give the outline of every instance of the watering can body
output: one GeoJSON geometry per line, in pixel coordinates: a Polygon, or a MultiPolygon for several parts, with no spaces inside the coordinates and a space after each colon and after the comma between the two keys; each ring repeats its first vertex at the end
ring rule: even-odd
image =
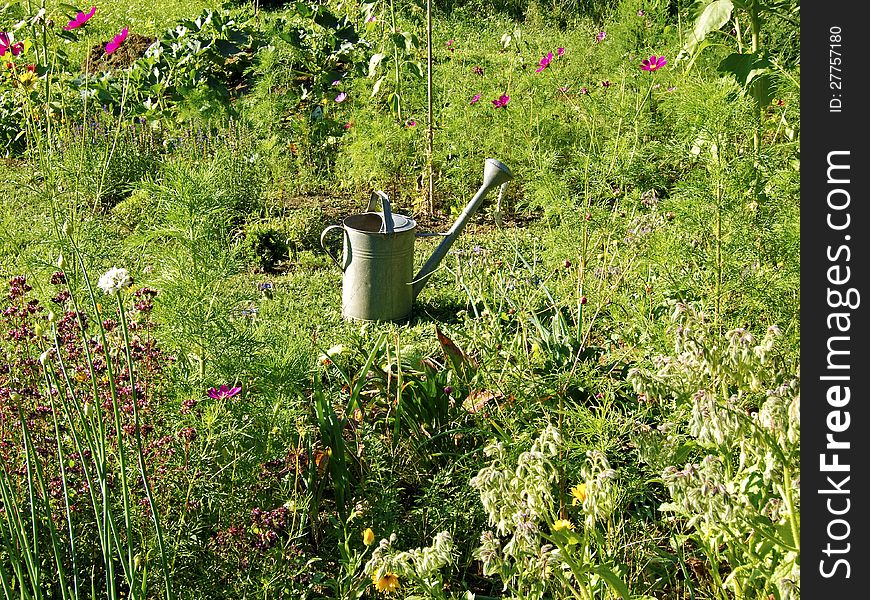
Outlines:
{"type": "Polygon", "coordinates": [[[325,239],[331,230],[343,230],[343,248],[341,261],[333,259],[342,270],[342,316],[347,319],[370,321],[404,321],[410,316],[414,297],[412,282],[414,274],[414,248],[416,225],[415,221],[403,215],[393,215],[386,195],[382,192],[374,192],[366,212],[346,217],[340,225],[332,225],[323,230],[321,241],[325,248],[325,239]],[[381,200],[384,212],[373,212],[375,200],[381,200]]]}
{"type": "Polygon", "coordinates": [[[382,190],[373,193],[366,212],[346,217],[340,225],[330,225],[321,233],[321,246],[342,271],[342,316],[347,319],[370,321],[405,321],[410,317],[414,300],[467,222],[477,209],[490,188],[505,183],[512,178],[511,171],[496,159],[487,159],[484,175],[484,183],[418,273],[414,276],[414,245],[416,234],[416,221],[406,216],[392,213],[388,197],[382,190]],[[340,260],[331,254],[324,240],[331,231],[343,232],[343,252],[340,260]],[[379,201],[382,208],[381,212],[374,211],[379,201]]]}

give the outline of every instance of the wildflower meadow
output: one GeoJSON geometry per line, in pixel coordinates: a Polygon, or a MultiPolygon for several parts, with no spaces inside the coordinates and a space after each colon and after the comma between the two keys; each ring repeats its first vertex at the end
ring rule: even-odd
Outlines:
{"type": "Polygon", "coordinates": [[[69,3],[21,0],[0,5],[0,527],[0,588],[6,599],[126,599],[739,600],[793,600],[800,597],[800,3],[726,0],[449,0],[181,1],[69,3]],[[398,306],[395,319],[364,318],[387,305],[398,306]]]}

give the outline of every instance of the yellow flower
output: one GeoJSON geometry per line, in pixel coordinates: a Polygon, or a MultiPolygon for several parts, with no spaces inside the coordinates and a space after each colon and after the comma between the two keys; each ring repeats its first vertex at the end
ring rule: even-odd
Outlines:
{"type": "Polygon", "coordinates": [[[366,546],[369,546],[374,543],[375,539],[375,534],[371,528],[364,529],[363,535],[363,541],[366,546]]]}
{"type": "Polygon", "coordinates": [[[372,577],[373,583],[378,591],[384,593],[391,593],[398,590],[400,586],[398,576],[391,572],[386,572],[382,577],[378,578],[376,573],[372,577]]]}
{"type": "Polygon", "coordinates": [[[586,483],[580,483],[571,489],[571,494],[573,497],[572,505],[576,505],[584,503],[587,497],[586,488],[586,483]]]}
{"type": "Polygon", "coordinates": [[[575,526],[568,520],[563,519],[559,519],[554,522],[552,527],[552,531],[556,532],[564,530],[573,530],[575,526]]]}
{"type": "Polygon", "coordinates": [[[38,80],[38,76],[34,72],[29,70],[24,70],[18,77],[18,82],[22,89],[26,90],[30,90],[35,89],[38,80]]]}

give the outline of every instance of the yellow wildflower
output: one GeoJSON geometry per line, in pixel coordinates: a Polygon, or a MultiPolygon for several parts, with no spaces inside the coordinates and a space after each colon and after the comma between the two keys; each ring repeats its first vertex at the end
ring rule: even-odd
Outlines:
{"type": "Polygon", "coordinates": [[[366,528],[363,533],[363,541],[366,546],[369,546],[374,543],[375,539],[375,534],[371,528],[366,528]]]}
{"type": "Polygon", "coordinates": [[[391,572],[386,572],[382,577],[378,578],[376,573],[372,577],[373,583],[378,591],[384,593],[391,593],[398,590],[400,586],[398,576],[391,572]]]}
{"type": "Polygon", "coordinates": [[[584,503],[587,497],[586,488],[586,482],[577,485],[571,489],[571,494],[573,497],[572,505],[576,505],[584,503]]]}
{"type": "Polygon", "coordinates": [[[552,531],[556,532],[564,530],[573,530],[575,526],[569,520],[563,519],[559,519],[554,522],[552,527],[552,531]]]}
{"type": "Polygon", "coordinates": [[[29,70],[24,70],[18,77],[18,85],[23,89],[28,91],[35,89],[36,85],[38,81],[38,77],[33,71],[29,70]]]}

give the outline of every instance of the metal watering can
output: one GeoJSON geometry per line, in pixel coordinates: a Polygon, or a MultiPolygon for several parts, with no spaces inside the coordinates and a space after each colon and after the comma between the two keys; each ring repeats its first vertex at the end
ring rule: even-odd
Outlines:
{"type": "Polygon", "coordinates": [[[416,221],[406,216],[393,213],[387,195],[381,191],[373,192],[365,213],[347,216],[340,225],[330,225],[323,230],[320,239],[322,247],[343,272],[342,287],[342,316],[347,319],[371,321],[404,321],[410,316],[413,302],[471,217],[477,210],[490,189],[505,184],[513,178],[511,171],[500,161],[490,158],[485,161],[483,184],[459,216],[447,233],[443,234],[444,238],[417,274],[413,275],[415,238],[420,234],[416,233],[416,221]],[[334,230],[343,230],[343,257],[340,261],[328,251],[325,242],[327,235],[334,230]],[[382,211],[376,212],[378,202],[382,211]]]}

